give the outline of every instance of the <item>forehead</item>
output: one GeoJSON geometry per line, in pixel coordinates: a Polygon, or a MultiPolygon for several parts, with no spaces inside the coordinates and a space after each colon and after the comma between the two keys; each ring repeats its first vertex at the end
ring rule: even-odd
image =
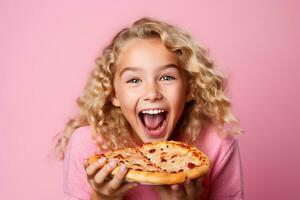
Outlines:
{"type": "Polygon", "coordinates": [[[118,58],[117,63],[117,71],[121,71],[123,68],[130,67],[140,67],[151,68],[171,64],[178,65],[179,61],[177,55],[174,53],[169,51],[159,39],[154,38],[148,39],[135,38],[125,42],[125,44],[121,48],[118,58]]]}

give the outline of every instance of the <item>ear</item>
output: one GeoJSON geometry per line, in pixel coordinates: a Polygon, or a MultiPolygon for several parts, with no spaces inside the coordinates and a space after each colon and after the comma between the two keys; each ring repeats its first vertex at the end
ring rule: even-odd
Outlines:
{"type": "Polygon", "coordinates": [[[188,92],[186,95],[185,103],[186,102],[191,102],[189,101],[193,100],[193,98],[191,92],[188,92]]]}
{"type": "Polygon", "coordinates": [[[193,97],[191,89],[188,85],[187,87],[186,92],[186,97],[185,102],[189,102],[189,101],[193,100],[193,97]]]}
{"type": "Polygon", "coordinates": [[[120,103],[117,97],[115,96],[114,95],[111,99],[111,103],[116,107],[120,107],[120,103]]]}

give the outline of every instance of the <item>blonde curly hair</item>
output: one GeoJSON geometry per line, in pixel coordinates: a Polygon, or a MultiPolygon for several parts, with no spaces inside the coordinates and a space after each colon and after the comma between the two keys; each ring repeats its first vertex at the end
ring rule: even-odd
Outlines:
{"type": "Polygon", "coordinates": [[[64,153],[70,137],[77,128],[90,125],[92,128],[92,138],[102,150],[112,149],[134,145],[134,141],[130,132],[131,128],[121,111],[119,107],[112,106],[111,98],[114,94],[113,82],[115,70],[115,66],[120,50],[126,41],[133,38],[159,38],[165,47],[170,51],[178,55],[180,65],[186,71],[189,76],[188,83],[188,89],[191,93],[192,100],[186,103],[183,113],[176,127],[184,137],[186,142],[191,143],[196,139],[204,126],[210,123],[214,123],[218,128],[220,135],[238,134],[244,131],[238,127],[238,121],[231,112],[231,104],[229,100],[225,95],[226,84],[226,80],[220,73],[216,71],[213,63],[208,55],[208,51],[199,45],[188,33],[177,27],[164,22],[148,18],[141,18],[133,23],[131,27],[125,28],[118,33],[107,47],[105,47],[100,57],[96,59],[96,68],[92,71],[91,76],[84,90],[83,95],[78,98],[77,102],[80,112],[79,117],[69,120],[64,130],[60,135],[55,145],[56,154],[62,159],[64,158],[64,153]],[[230,129],[226,130],[225,125],[229,125],[230,129]]]}

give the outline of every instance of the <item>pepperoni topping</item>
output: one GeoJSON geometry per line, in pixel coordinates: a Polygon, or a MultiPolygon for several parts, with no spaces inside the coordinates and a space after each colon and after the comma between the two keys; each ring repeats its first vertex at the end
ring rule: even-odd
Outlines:
{"type": "Polygon", "coordinates": [[[148,151],[150,152],[148,153],[153,153],[157,150],[154,149],[152,149],[148,151]]]}
{"type": "Polygon", "coordinates": [[[188,168],[190,168],[191,169],[195,167],[196,165],[190,162],[188,164],[188,168]]]}
{"type": "Polygon", "coordinates": [[[114,158],[120,159],[124,159],[124,157],[123,156],[119,154],[119,155],[114,156],[114,158]]]}
{"type": "Polygon", "coordinates": [[[95,155],[97,159],[99,159],[103,157],[105,157],[105,155],[103,154],[99,154],[95,155]]]}
{"type": "Polygon", "coordinates": [[[177,157],[177,155],[173,155],[172,154],[171,159],[177,157]]]}
{"type": "Polygon", "coordinates": [[[196,152],[193,152],[192,154],[197,157],[200,155],[196,152]]]}

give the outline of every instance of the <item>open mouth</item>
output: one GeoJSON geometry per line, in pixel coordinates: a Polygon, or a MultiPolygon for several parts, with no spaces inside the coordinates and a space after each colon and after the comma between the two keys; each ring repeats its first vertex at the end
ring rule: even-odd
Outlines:
{"type": "Polygon", "coordinates": [[[160,109],[157,110],[146,110],[142,111],[139,113],[139,117],[143,126],[144,131],[149,135],[154,136],[160,136],[166,133],[166,126],[167,122],[168,112],[164,110],[160,109]]]}

